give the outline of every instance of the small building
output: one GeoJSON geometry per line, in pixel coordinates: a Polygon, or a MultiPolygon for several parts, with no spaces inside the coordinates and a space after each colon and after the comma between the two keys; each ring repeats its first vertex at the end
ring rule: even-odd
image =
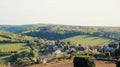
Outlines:
{"type": "Polygon", "coordinates": [[[57,57],[59,57],[63,54],[61,50],[56,50],[53,54],[57,57]]]}

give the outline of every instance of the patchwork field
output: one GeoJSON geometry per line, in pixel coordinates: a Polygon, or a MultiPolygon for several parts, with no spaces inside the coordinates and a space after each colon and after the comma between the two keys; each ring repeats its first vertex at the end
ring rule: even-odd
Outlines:
{"type": "Polygon", "coordinates": [[[16,51],[20,52],[23,51],[30,50],[30,47],[25,44],[27,43],[0,43],[0,51],[3,52],[16,51]]]}
{"type": "MultiPolygon", "coordinates": [[[[27,43],[0,43],[0,52],[4,52],[17,51],[19,52],[24,51],[29,51],[30,49],[30,47],[25,44],[27,43]]],[[[3,63],[7,61],[10,56],[9,55],[7,56],[0,56],[0,63],[3,63]]]]}
{"type": "Polygon", "coordinates": [[[110,39],[105,38],[92,36],[86,35],[80,35],[78,36],[71,37],[69,38],[63,39],[63,41],[69,41],[74,44],[81,44],[83,46],[89,46],[100,45],[101,46],[109,44],[109,43],[115,41],[110,39]]]}

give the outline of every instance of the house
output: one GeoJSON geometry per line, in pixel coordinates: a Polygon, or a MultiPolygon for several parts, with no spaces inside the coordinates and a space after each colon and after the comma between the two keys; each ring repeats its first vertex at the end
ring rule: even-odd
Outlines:
{"type": "Polygon", "coordinates": [[[117,49],[112,47],[106,46],[104,46],[101,50],[102,53],[107,53],[108,52],[112,53],[117,49]]]}
{"type": "Polygon", "coordinates": [[[52,54],[56,56],[54,57],[59,57],[63,54],[61,50],[57,50],[52,54]]]}
{"type": "Polygon", "coordinates": [[[80,51],[84,51],[86,49],[84,47],[80,46],[76,48],[78,49],[76,50],[80,51]]]}
{"type": "Polygon", "coordinates": [[[99,51],[103,48],[100,46],[93,46],[89,47],[90,49],[91,50],[95,50],[99,51]]]}
{"type": "Polygon", "coordinates": [[[55,45],[55,41],[50,41],[46,44],[49,45],[55,45]]]}
{"type": "Polygon", "coordinates": [[[112,48],[117,48],[115,49],[119,48],[119,43],[118,42],[109,44],[107,45],[112,48]]]}

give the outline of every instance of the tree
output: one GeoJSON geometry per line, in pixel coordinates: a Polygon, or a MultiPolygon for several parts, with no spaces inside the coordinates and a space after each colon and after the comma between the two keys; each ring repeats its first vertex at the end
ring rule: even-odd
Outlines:
{"type": "Polygon", "coordinates": [[[120,42],[119,44],[119,48],[115,50],[115,58],[118,59],[120,58],[120,42]]]}
{"type": "Polygon", "coordinates": [[[118,49],[116,49],[115,52],[115,58],[118,59],[120,58],[120,48],[118,49]]]}
{"type": "Polygon", "coordinates": [[[40,52],[36,49],[34,49],[34,51],[33,49],[31,53],[34,58],[37,58],[39,53],[40,52]]]}

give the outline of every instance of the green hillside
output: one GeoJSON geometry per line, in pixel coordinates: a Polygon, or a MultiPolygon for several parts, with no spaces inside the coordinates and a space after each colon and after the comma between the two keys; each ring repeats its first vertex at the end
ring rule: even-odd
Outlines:
{"type": "MultiPolygon", "coordinates": [[[[30,47],[25,44],[27,43],[0,43],[0,52],[3,52],[8,53],[12,51],[17,51],[19,53],[23,51],[30,51],[30,47]]],[[[8,61],[8,60],[11,55],[7,55],[5,56],[0,56],[0,63],[4,63],[8,61]]]]}
{"type": "Polygon", "coordinates": [[[3,63],[7,62],[10,56],[0,56],[0,64],[3,63]]]}
{"type": "Polygon", "coordinates": [[[98,26],[80,26],[64,25],[59,25],[43,24],[35,24],[31,25],[0,25],[0,30],[14,33],[19,34],[30,36],[35,37],[44,38],[50,40],[60,40],[66,38],[67,38],[78,35],[82,34],[87,35],[85,34],[89,35],[94,36],[99,36],[107,38],[114,39],[118,41],[120,40],[120,27],[114,27],[98,26]]]}
{"type": "Polygon", "coordinates": [[[2,37],[0,35],[0,41],[6,40],[10,40],[8,38],[2,37]]]}
{"type": "Polygon", "coordinates": [[[109,43],[115,41],[110,39],[105,38],[92,36],[86,35],[79,35],[77,36],[70,37],[62,40],[65,41],[69,41],[73,44],[78,44],[76,45],[81,44],[83,46],[89,46],[100,45],[101,46],[109,44],[109,43]]]}
{"type": "Polygon", "coordinates": [[[0,51],[3,52],[16,51],[20,52],[23,51],[29,51],[30,49],[30,47],[25,44],[27,43],[0,43],[0,51]]]}

